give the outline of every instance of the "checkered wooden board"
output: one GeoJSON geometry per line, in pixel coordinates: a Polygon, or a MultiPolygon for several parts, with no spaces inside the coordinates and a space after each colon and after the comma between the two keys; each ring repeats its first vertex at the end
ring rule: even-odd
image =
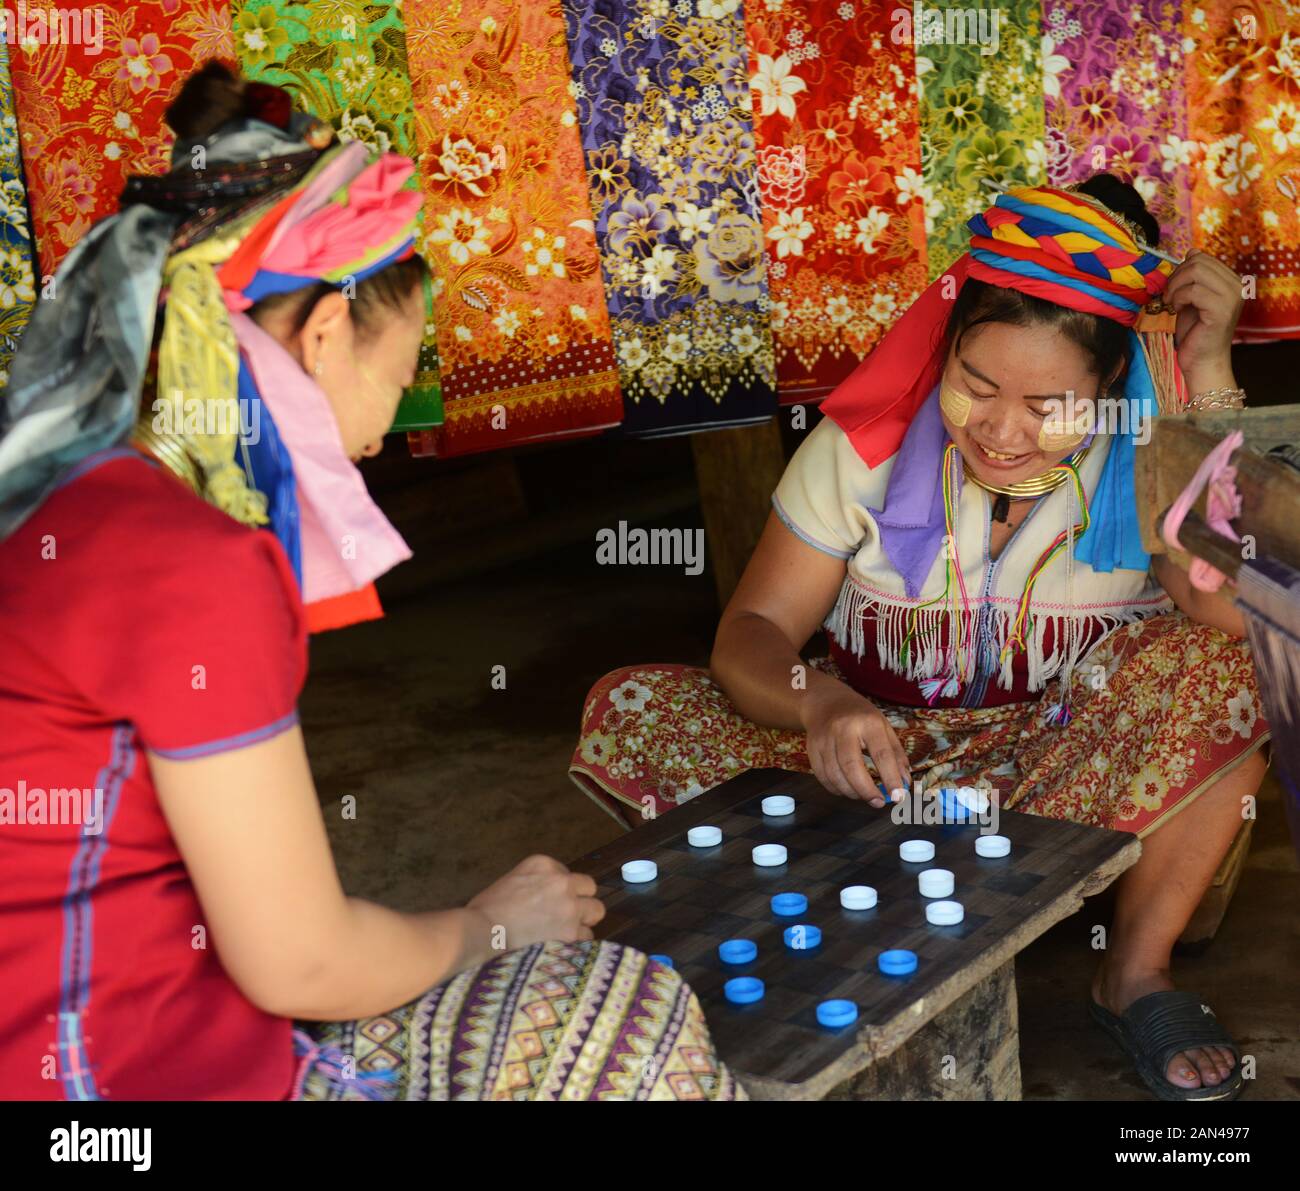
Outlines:
{"type": "MultiPolygon", "coordinates": [[[[968,967],[981,968],[1016,932],[1027,944],[1026,922],[1061,898],[1076,902],[1081,881],[1133,841],[1129,834],[1003,811],[997,828],[1013,842],[1010,856],[998,859],[980,858],[973,849],[980,825],[898,825],[885,810],[829,794],[811,777],[769,769],[748,772],[573,863],[596,879],[608,913],[596,933],[652,954],[665,954],[701,998],[718,1052],[736,1071],[795,1086],[824,1070],[897,1016],[911,1013],[920,1025],[976,981],[952,981],[968,967]],[[965,907],[964,922],[947,928],[928,924],[916,875],[928,868],[949,868],[956,878],[953,898],[965,907]],[[854,1025],[830,1030],[816,1022],[817,1004],[832,997],[852,1000],[860,1010],[854,1025]],[[765,997],[754,1005],[734,1006],[722,993],[728,978],[754,975],[765,981],[765,997]],[[876,966],[881,951],[903,948],[917,953],[919,969],[909,977],[885,977],[876,966]],[[731,938],[749,938],[759,946],[757,959],[741,966],[722,963],[717,945],[731,938]],[[872,885],[879,893],[877,908],[849,912],[839,904],[839,891],[846,885],[872,885]],[[821,946],[799,952],[786,946],[782,931],[799,922],[821,927],[821,946]],[[810,901],[806,913],[794,919],[772,913],[770,899],[779,892],[802,892],[810,901]],[[625,883],[620,866],[628,859],[654,859],[659,876],[648,884],[625,883]],[[695,849],[686,842],[687,829],[703,822],[721,828],[724,841],[714,848],[695,849]],[[752,863],[752,847],[768,842],[787,846],[787,864],[767,869],[752,863]],[[935,859],[922,863],[902,862],[897,845],[907,838],[934,842],[935,859]],[[796,798],[793,816],[764,817],[760,800],[775,792],[796,798]],[[913,1007],[923,999],[928,1003],[919,1016],[913,1007]]],[[[1042,930],[1064,915],[1045,914],[1042,930]]]]}

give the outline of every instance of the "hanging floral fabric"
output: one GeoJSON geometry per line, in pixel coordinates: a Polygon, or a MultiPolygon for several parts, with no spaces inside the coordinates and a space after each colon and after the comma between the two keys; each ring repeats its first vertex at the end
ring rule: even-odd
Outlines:
{"type": "Polygon", "coordinates": [[[1042,31],[1042,82],[1046,116],[1046,181],[1055,186],[1084,179],[1098,171],[1111,171],[1132,182],[1161,226],[1162,247],[1180,257],[1191,247],[1191,144],[1188,139],[1180,6],[1164,0],[1107,1],[1063,0],[1044,11],[1042,31]]]}
{"type": "Polygon", "coordinates": [[[8,383],[9,364],[36,297],[31,232],[23,170],[9,72],[7,48],[0,38],[0,390],[8,383]]]}
{"type": "Polygon", "coordinates": [[[914,52],[911,42],[891,37],[896,24],[890,8],[862,0],[815,0],[799,4],[774,0],[745,6],[757,151],[778,384],[782,405],[821,398],[849,374],[926,285],[925,186],[921,177],[914,52]]]}
{"type": "Polygon", "coordinates": [[[30,39],[10,45],[10,67],[40,272],[47,277],[95,221],[114,212],[127,174],[165,172],[173,138],[162,122],[163,111],[183,79],[208,57],[234,58],[227,4],[192,0],[141,0],[126,7],[80,2],[58,6],[70,35],[57,41],[30,39]]]}
{"type": "Polygon", "coordinates": [[[743,15],[737,0],[563,0],[572,72],[571,93],[575,96],[624,401],[624,432],[634,435],[661,435],[765,420],[776,411],[776,391],[743,15]]]}
{"type": "Polygon", "coordinates": [[[1193,155],[1191,211],[1197,245],[1255,283],[1237,326],[1237,335],[1248,342],[1300,337],[1300,29],[1294,4],[1230,4],[1223,0],[1203,0],[1183,9],[1183,48],[1188,55],[1186,82],[1189,99],[1189,138],[1196,150],[1193,155]]]}
{"type": "MultiPolygon", "coordinates": [[[[916,67],[921,90],[921,162],[927,197],[929,279],[937,277],[964,251],[969,233],[965,222],[987,208],[990,192],[980,181],[985,176],[1020,185],[1039,185],[1046,179],[1039,0],[991,0],[979,9],[951,10],[918,4],[921,22],[911,29],[916,53],[916,67]],[[956,41],[955,22],[961,22],[964,41],[956,41]]],[[[900,22],[899,30],[915,22],[900,22]]]]}
{"type": "Polygon", "coordinates": [[[618,424],[623,412],[568,74],[563,25],[558,9],[543,4],[511,4],[501,0],[406,0],[404,12],[425,196],[423,253],[430,264],[445,414],[442,427],[412,436],[415,453],[458,455],[543,439],[587,434],[618,424]]]}
{"type": "MultiPolygon", "coordinates": [[[[393,4],[367,4],[362,0],[317,0],[311,4],[276,0],[233,0],[231,5],[234,36],[242,71],[247,77],[281,86],[293,94],[298,105],[334,125],[341,141],[359,140],[378,152],[395,151],[413,157],[417,153],[412,126],[412,102],[401,8],[393,4]]],[[[414,383],[405,395],[393,426],[398,430],[440,425],[443,417],[434,327],[429,323],[414,383]]]]}

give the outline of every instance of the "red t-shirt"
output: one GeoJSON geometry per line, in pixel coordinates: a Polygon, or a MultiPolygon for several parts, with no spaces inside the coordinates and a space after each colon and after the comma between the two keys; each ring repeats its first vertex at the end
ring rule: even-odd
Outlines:
{"type": "Polygon", "coordinates": [[[227,976],[203,926],[204,914],[157,799],[144,750],[183,760],[243,747],[293,727],[306,668],[305,623],[292,569],[272,533],[247,529],[189,493],[171,475],[129,448],[113,448],[80,463],[19,529],[0,544],[0,1097],[20,1099],[284,1098],[294,1077],[292,1023],[257,1009],[227,976]]]}

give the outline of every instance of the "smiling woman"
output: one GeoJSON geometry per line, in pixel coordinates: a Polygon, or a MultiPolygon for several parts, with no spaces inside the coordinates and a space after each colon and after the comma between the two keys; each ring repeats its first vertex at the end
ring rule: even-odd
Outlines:
{"type": "Polygon", "coordinates": [[[1232,382],[1225,361],[1239,302],[1225,266],[1195,253],[1176,271],[1142,248],[1157,232],[1134,190],[1102,174],[1078,186],[1016,188],[971,220],[970,250],[930,286],[855,373],[822,404],[825,416],[797,450],[775,491],[770,521],[718,628],[709,672],[682,666],[632,666],[605,676],[590,692],[570,774],[602,806],[664,812],[746,769],[770,766],[814,773],[829,790],[883,807],[886,791],[974,784],[1013,809],[1132,832],[1144,838],[1143,858],[1122,880],[1110,948],[1091,989],[1099,1021],[1131,1023],[1133,1037],[1177,1039],[1168,1052],[1133,1052],[1153,1092],[1167,1098],[1226,1098],[1241,1088],[1234,1044],[1168,977],[1171,950],[1240,824],[1240,799],[1258,789],[1268,728],[1260,717],[1252,662],[1239,628],[1158,582],[1139,540],[1132,454],[1149,418],[1174,399],[1178,378],[1154,374],[1134,323],[1150,300],[1163,293],[1178,312],[1178,362],[1192,391],[1232,382]],[[830,657],[805,662],[800,652],[820,626],[829,632],[830,657]]]}

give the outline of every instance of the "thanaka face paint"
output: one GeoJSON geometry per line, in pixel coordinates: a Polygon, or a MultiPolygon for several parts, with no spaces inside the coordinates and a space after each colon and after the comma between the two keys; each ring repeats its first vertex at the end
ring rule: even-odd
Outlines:
{"type": "Polygon", "coordinates": [[[1094,402],[1077,400],[1071,391],[1064,402],[1054,399],[1048,403],[1047,414],[1039,431],[1037,442],[1040,449],[1050,453],[1068,450],[1082,442],[1092,428],[1094,402]]]}
{"type": "Polygon", "coordinates": [[[969,419],[972,406],[972,399],[950,384],[945,380],[941,380],[940,391],[940,400],[941,410],[955,426],[964,427],[969,419]]]}

